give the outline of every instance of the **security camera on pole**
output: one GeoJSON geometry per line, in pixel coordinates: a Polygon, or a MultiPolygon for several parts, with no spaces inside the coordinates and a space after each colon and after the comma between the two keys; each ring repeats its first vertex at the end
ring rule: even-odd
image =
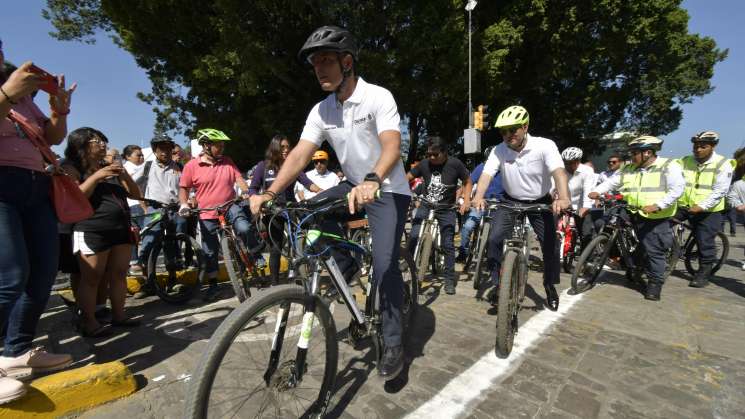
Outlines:
{"type": "Polygon", "coordinates": [[[464,130],[464,154],[477,153],[481,152],[481,135],[479,130],[474,127],[476,113],[473,112],[472,97],[472,82],[471,75],[472,71],[471,50],[472,26],[471,22],[472,12],[477,4],[477,0],[468,0],[465,9],[468,13],[469,18],[468,29],[468,46],[469,50],[468,55],[468,106],[469,128],[464,130]]]}

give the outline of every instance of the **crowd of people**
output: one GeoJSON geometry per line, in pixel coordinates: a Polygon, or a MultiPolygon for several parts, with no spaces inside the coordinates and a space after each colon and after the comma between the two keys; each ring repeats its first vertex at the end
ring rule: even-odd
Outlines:
{"type": "MultiPolygon", "coordinates": [[[[729,221],[731,234],[735,234],[738,214],[745,213],[745,160],[739,152],[739,164],[714,152],[720,137],[709,130],[692,137],[693,154],[677,159],[657,157],[663,141],[653,136],[640,136],[629,143],[629,157],[616,153],[607,158],[608,169],[597,174],[580,148],[569,147],[560,152],[554,140],[529,134],[530,115],[523,106],[510,106],[499,114],[495,125],[504,141],[486,151],[483,161],[470,171],[462,161],[448,153],[449,142],[437,136],[429,137],[425,157],[405,172],[401,157],[400,119],[393,96],[387,89],[367,82],[357,75],[355,39],[346,29],[325,25],[313,33],[300,50],[299,58],[313,68],[322,89],[330,94],[311,110],[295,147],[285,134],[271,138],[264,158],[244,175],[225,152],[231,138],[219,129],[199,128],[195,138],[202,151],[192,157],[166,135],[156,135],[150,142],[153,157],[146,162],[142,147],[129,144],[120,152],[109,146],[105,133],[87,126],[68,132],[66,120],[76,86],[66,87],[64,76],[57,77],[58,90],[50,94],[48,116],[32,100],[45,80],[30,70],[30,61],[2,74],[0,94],[0,175],[0,229],[8,243],[0,254],[0,317],[5,336],[0,366],[0,404],[17,399],[26,392],[21,380],[36,373],[60,370],[72,364],[71,356],[33,347],[36,328],[59,270],[70,274],[80,334],[92,338],[108,336],[114,328],[138,327],[139,321],[126,315],[126,274],[147,275],[147,258],[157,245],[158,226],[138,237],[155,210],[147,202],[179,205],[173,220],[178,232],[194,236],[198,228],[207,262],[205,300],[216,300],[219,246],[217,213],[210,209],[194,214],[194,208],[210,208],[242,196],[246,204],[233,204],[226,213],[240,239],[254,252],[261,252],[262,243],[252,226],[266,201],[288,202],[323,197],[349,197],[349,212],[366,211],[372,239],[373,280],[379,283],[385,349],[377,372],[387,380],[402,371],[404,357],[401,334],[402,276],[396,261],[410,211],[412,188],[423,197],[413,214],[408,245],[414,247],[429,204],[435,204],[445,258],[444,291],[455,295],[457,284],[456,263],[463,262],[470,251],[471,235],[486,211],[488,198],[519,204],[549,204],[553,211],[528,215],[543,255],[543,281],[548,308],[558,310],[559,259],[555,216],[572,209],[584,245],[599,231],[604,214],[597,201],[605,192],[618,191],[629,201],[632,224],[648,257],[646,299],[659,301],[665,267],[664,251],[672,244],[671,217],[689,220],[699,248],[701,267],[690,286],[706,286],[715,260],[713,235],[729,221]],[[71,176],[92,205],[92,216],[72,224],[59,225],[49,190],[52,175],[71,176]],[[39,132],[49,146],[67,141],[59,173],[50,173],[50,164],[29,140],[28,125],[39,132]],[[327,141],[338,159],[340,172],[329,171],[330,153],[319,148],[327,141]],[[455,235],[461,217],[461,241],[456,255],[455,235]]],[[[503,239],[512,231],[514,218],[496,209],[488,242],[488,257],[493,287],[498,288],[503,239]]],[[[278,284],[284,232],[280,224],[267,225],[272,244],[268,262],[272,284],[278,284]]],[[[346,278],[354,276],[360,267],[347,254],[333,254],[346,278]]],[[[150,296],[154,291],[146,284],[135,298],[150,296]]],[[[0,69],[5,65],[0,41],[0,69]]]]}

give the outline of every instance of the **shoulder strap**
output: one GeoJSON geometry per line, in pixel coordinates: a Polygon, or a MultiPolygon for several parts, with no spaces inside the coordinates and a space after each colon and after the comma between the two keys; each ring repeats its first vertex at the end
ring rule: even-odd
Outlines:
{"type": "Polygon", "coordinates": [[[31,142],[39,151],[46,162],[55,166],[59,165],[56,158],[53,154],[49,145],[43,137],[42,133],[28,121],[25,117],[11,109],[7,117],[16,124],[26,135],[31,142]]]}
{"type": "Polygon", "coordinates": [[[145,163],[143,179],[143,185],[142,196],[144,197],[147,187],[149,178],[150,170],[152,166],[153,161],[151,160],[145,163]]]}

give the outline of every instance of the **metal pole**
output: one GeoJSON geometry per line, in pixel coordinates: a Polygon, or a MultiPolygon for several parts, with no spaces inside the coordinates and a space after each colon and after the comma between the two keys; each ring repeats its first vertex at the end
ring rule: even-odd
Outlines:
{"type": "Polygon", "coordinates": [[[473,115],[472,98],[472,94],[471,65],[472,67],[471,58],[471,17],[472,13],[470,9],[469,12],[468,35],[468,110],[469,128],[473,128],[474,124],[473,115]]]}

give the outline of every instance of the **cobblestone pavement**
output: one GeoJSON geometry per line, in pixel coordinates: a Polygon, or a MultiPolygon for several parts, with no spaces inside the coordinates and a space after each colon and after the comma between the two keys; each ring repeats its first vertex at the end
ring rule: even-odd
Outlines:
{"type": "MultiPolygon", "coordinates": [[[[511,360],[511,370],[478,395],[464,392],[461,416],[480,418],[730,418],[745,417],[745,320],[745,273],[740,268],[745,242],[743,231],[731,241],[730,259],[707,289],[688,288],[687,274],[678,270],[663,288],[661,303],[646,302],[639,291],[628,286],[620,273],[610,273],[606,282],[589,291],[522,356],[511,360]]],[[[415,329],[406,346],[410,362],[401,377],[386,384],[376,377],[371,347],[357,350],[341,342],[336,390],[329,416],[347,418],[394,418],[417,414],[416,410],[486,354],[494,356],[495,314],[487,303],[475,300],[470,282],[460,282],[456,296],[432,293],[416,314],[415,329]]],[[[83,418],[176,418],[182,416],[184,394],[193,368],[214,329],[235,304],[228,286],[224,288],[225,299],[209,305],[170,306],[155,299],[128,302],[131,314],[143,316],[144,325],[102,341],[84,341],[68,327],[69,313],[57,300],[42,322],[49,334],[49,344],[56,350],[72,351],[81,364],[119,359],[129,365],[143,387],[133,396],[87,412],[83,418]]],[[[520,320],[523,324],[544,309],[540,272],[532,271],[520,320]]],[[[334,313],[341,336],[348,323],[348,315],[340,308],[334,313]]],[[[562,288],[567,288],[571,277],[562,273],[562,288]]]]}

